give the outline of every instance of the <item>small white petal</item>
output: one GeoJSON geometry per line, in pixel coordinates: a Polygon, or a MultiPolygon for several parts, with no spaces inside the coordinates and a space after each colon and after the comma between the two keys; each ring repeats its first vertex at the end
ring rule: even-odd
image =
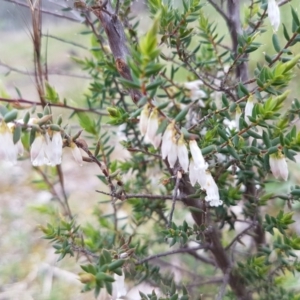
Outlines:
{"type": "Polygon", "coordinates": [[[208,167],[206,162],[205,161],[201,151],[197,144],[195,140],[191,140],[189,143],[191,154],[193,158],[195,165],[198,169],[202,169],[206,170],[207,168],[208,167]]]}
{"type": "Polygon", "coordinates": [[[170,150],[168,154],[168,161],[171,168],[173,168],[177,160],[177,144],[174,137],[170,140],[172,141],[170,150]]]}
{"type": "Polygon", "coordinates": [[[152,143],[155,149],[157,149],[161,143],[162,139],[162,134],[160,133],[158,134],[154,137],[154,139],[152,143]]]}
{"type": "Polygon", "coordinates": [[[223,201],[220,200],[219,191],[218,187],[210,172],[206,172],[206,183],[204,187],[205,190],[207,195],[205,198],[206,201],[210,203],[210,206],[217,206],[222,205],[223,201]]]}
{"type": "Polygon", "coordinates": [[[172,139],[173,135],[174,125],[172,122],[171,124],[169,124],[164,133],[162,139],[162,144],[161,148],[162,158],[165,159],[168,155],[172,146],[172,139]]]}
{"type": "Polygon", "coordinates": [[[157,109],[153,109],[148,120],[146,136],[149,141],[153,144],[154,144],[155,138],[157,135],[157,131],[159,127],[159,122],[158,113],[157,109]]]}
{"type": "Polygon", "coordinates": [[[148,121],[150,112],[148,103],[146,104],[141,112],[140,119],[139,123],[140,131],[143,137],[146,134],[147,130],[148,121]]]}
{"type": "Polygon", "coordinates": [[[188,155],[188,151],[184,141],[183,136],[181,136],[178,141],[177,151],[177,155],[179,160],[179,162],[183,170],[186,172],[188,171],[189,161],[188,155]]]}
{"type": "Polygon", "coordinates": [[[274,0],[268,0],[268,8],[267,10],[269,19],[272,26],[275,32],[276,31],[277,31],[279,27],[280,23],[280,12],[279,7],[276,1],[274,0]]]}
{"type": "Polygon", "coordinates": [[[249,115],[250,117],[252,116],[253,106],[254,108],[254,103],[252,99],[250,98],[249,98],[246,104],[245,109],[245,120],[248,125],[252,123],[249,119],[249,115]]]}
{"type": "Polygon", "coordinates": [[[202,168],[197,168],[199,167],[195,166],[195,169],[197,173],[197,181],[201,187],[205,189],[205,187],[207,180],[207,174],[206,170],[202,168]]]}
{"type": "Polygon", "coordinates": [[[185,82],[184,85],[186,89],[193,90],[199,90],[199,87],[203,85],[203,81],[199,80],[194,80],[196,81],[185,82]]]}
{"type": "Polygon", "coordinates": [[[197,180],[197,171],[195,167],[195,165],[193,159],[190,160],[189,171],[189,177],[191,185],[194,186],[196,184],[197,180]]]}
{"type": "Polygon", "coordinates": [[[71,146],[71,150],[74,158],[77,163],[81,166],[83,165],[83,161],[82,156],[80,150],[75,143],[72,143],[71,146]]]}
{"type": "Polygon", "coordinates": [[[237,125],[236,120],[234,120],[224,119],[223,124],[230,130],[232,130],[237,128],[237,125]]]}
{"type": "MultiPolygon", "coordinates": [[[[190,97],[193,101],[208,97],[207,96],[207,94],[202,90],[200,88],[203,84],[204,83],[200,80],[195,80],[197,81],[188,82],[184,83],[185,88],[190,90],[190,97]]],[[[199,104],[200,106],[204,107],[204,104],[202,100],[199,104]]]]}
{"type": "Polygon", "coordinates": [[[61,164],[62,150],[63,143],[62,138],[60,132],[54,132],[52,138],[52,152],[53,152],[52,156],[51,165],[57,165],[61,164]]]}
{"type": "Polygon", "coordinates": [[[114,278],[115,280],[112,284],[112,291],[113,291],[111,300],[116,300],[120,297],[125,296],[127,293],[125,285],[125,280],[124,271],[123,274],[120,276],[116,274],[114,274],[114,278]]]}
{"type": "Polygon", "coordinates": [[[274,154],[270,155],[270,161],[269,159],[270,168],[274,177],[277,179],[282,179],[286,181],[288,178],[288,168],[287,163],[285,157],[282,153],[277,153],[279,154],[274,154]]]}
{"type": "MultiPolygon", "coordinates": [[[[16,125],[15,123],[10,122],[6,124],[7,126],[5,130],[5,134],[6,138],[7,149],[11,149],[13,151],[8,151],[10,152],[6,154],[8,160],[14,164],[16,163],[18,154],[19,155],[23,155],[24,149],[24,148],[20,139],[15,145],[13,142],[13,135],[16,125]]],[[[1,129],[0,131],[1,133],[1,129]]]]}
{"type": "Polygon", "coordinates": [[[222,205],[223,203],[223,201],[219,199],[213,199],[215,200],[211,200],[209,203],[211,207],[217,207],[222,205]]]}
{"type": "Polygon", "coordinates": [[[44,154],[45,139],[43,135],[39,135],[37,136],[36,136],[33,143],[32,142],[30,153],[31,157],[31,161],[34,166],[39,166],[44,164],[45,162],[45,152],[44,154]]]}

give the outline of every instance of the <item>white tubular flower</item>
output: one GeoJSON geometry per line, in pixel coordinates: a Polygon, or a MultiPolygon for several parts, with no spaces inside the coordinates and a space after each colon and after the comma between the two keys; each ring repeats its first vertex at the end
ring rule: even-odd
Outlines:
{"type": "Polygon", "coordinates": [[[205,190],[207,195],[205,198],[206,201],[209,202],[210,206],[217,206],[215,207],[222,205],[223,201],[221,199],[220,201],[219,191],[218,187],[210,172],[206,172],[206,182],[204,187],[203,187],[205,190]]]}
{"type": "Polygon", "coordinates": [[[17,160],[18,150],[18,146],[13,143],[13,137],[12,132],[8,126],[4,121],[1,121],[0,126],[0,159],[11,162],[13,164],[15,164],[17,160]]]}
{"type": "Polygon", "coordinates": [[[252,123],[249,119],[249,116],[252,116],[253,106],[254,108],[254,103],[252,97],[249,97],[246,104],[245,109],[245,120],[248,125],[252,123]]]}
{"type": "Polygon", "coordinates": [[[223,124],[227,127],[226,130],[226,132],[227,130],[229,135],[230,130],[236,129],[237,127],[236,121],[234,120],[224,119],[223,124]]]}
{"type": "Polygon", "coordinates": [[[81,166],[83,165],[83,161],[82,156],[80,150],[74,142],[71,143],[71,148],[72,154],[76,162],[81,166]]]}
{"type": "Polygon", "coordinates": [[[52,141],[48,133],[45,134],[46,143],[45,152],[48,160],[50,165],[53,166],[61,164],[62,151],[63,141],[62,143],[62,138],[60,132],[54,131],[52,135],[52,141]]]}
{"type": "Polygon", "coordinates": [[[141,112],[139,124],[140,131],[143,137],[145,135],[147,131],[148,121],[150,113],[150,109],[148,104],[146,104],[141,112]]]}
{"type": "MultiPolygon", "coordinates": [[[[23,145],[21,141],[21,139],[19,139],[19,140],[15,145],[15,150],[17,154],[18,155],[22,156],[24,151],[24,149],[23,145]]],[[[12,122],[8,123],[7,124],[7,125],[11,133],[13,134],[16,126],[15,123],[10,123],[12,122]]],[[[16,159],[15,159],[13,163],[17,162],[16,161],[16,159]]]]}
{"type": "Polygon", "coordinates": [[[38,134],[35,138],[33,144],[32,142],[30,153],[31,157],[31,161],[34,167],[35,166],[40,166],[46,164],[48,161],[45,154],[45,149],[47,145],[46,142],[44,135],[38,134]]]}
{"type": "Polygon", "coordinates": [[[146,137],[153,145],[156,149],[158,148],[161,142],[161,134],[157,134],[157,131],[159,127],[159,118],[158,111],[155,107],[152,111],[148,120],[146,135],[146,137]]]}
{"type": "Polygon", "coordinates": [[[162,139],[162,134],[160,133],[156,135],[152,143],[155,149],[158,149],[159,145],[160,146],[162,139]]]}
{"type": "Polygon", "coordinates": [[[41,166],[47,164],[53,166],[57,165],[61,163],[62,151],[62,138],[60,132],[54,132],[52,135],[52,140],[48,132],[43,135],[38,132],[31,147],[31,159],[33,166],[41,166]]]}
{"type": "Polygon", "coordinates": [[[197,169],[201,169],[206,170],[208,166],[204,159],[204,158],[200,149],[198,146],[196,141],[195,140],[191,140],[189,143],[191,154],[194,161],[195,166],[197,169]]]}
{"type": "Polygon", "coordinates": [[[204,107],[204,104],[202,100],[200,99],[207,97],[207,94],[202,90],[200,88],[203,84],[204,83],[200,80],[195,80],[197,81],[193,81],[184,83],[185,88],[189,90],[190,90],[190,98],[194,101],[199,100],[199,105],[203,107],[204,107]]]}
{"type": "Polygon", "coordinates": [[[165,159],[168,155],[171,149],[172,145],[172,138],[174,134],[174,124],[172,121],[167,127],[163,135],[162,139],[162,143],[161,148],[162,158],[165,159]]]}
{"type": "Polygon", "coordinates": [[[277,179],[282,179],[286,181],[288,178],[288,168],[286,160],[284,155],[280,152],[273,154],[270,155],[269,165],[270,163],[270,168],[274,177],[277,179]]]}
{"type": "Polygon", "coordinates": [[[206,171],[196,166],[193,160],[193,159],[190,160],[189,171],[189,175],[190,181],[193,187],[197,182],[198,182],[202,189],[203,187],[204,189],[206,182],[206,171]]]}
{"type": "Polygon", "coordinates": [[[189,171],[189,177],[191,185],[194,186],[196,184],[197,180],[197,168],[196,170],[195,165],[193,159],[190,160],[189,171]]]}
{"type": "Polygon", "coordinates": [[[126,295],[127,293],[125,285],[125,280],[124,271],[123,274],[120,276],[116,274],[114,274],[114,278],[115,280],[112,284],[112,300],[116,300],[121,297],[126,295]]]}
{"type": "Polygon", "coordinates": [[[184,141],[183,135],[182,133],[177,143],[177,154],[179,161],[180,164],[183,170],[186,172],[188,171],[189,164],[188,151],[186,145],[184,141]]]}
{"type": "Polygon", "coordinates": [[[280,23],[280,12],[279,7],[276,1],[277,0],[268,0],[268,8],[267,10],[269,19],[274,31],[276,32],[278,30],[280,23]]]}
{"type": "Polygon", "coordinates": [[[171,168],[173,168],[177,160],[177,154],[178,152],[177,148],[177,144],[175,136],[173,134],[173,137],[171,139],[171,145],[167,158],[168,156],[168,161],[171,168]]]}

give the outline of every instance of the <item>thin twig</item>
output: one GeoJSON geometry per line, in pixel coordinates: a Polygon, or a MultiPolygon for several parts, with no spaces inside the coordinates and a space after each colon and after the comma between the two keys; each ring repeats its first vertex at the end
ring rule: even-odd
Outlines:
{"type": "Polygon", "coordinates": [[[218,295],[217,300],[221,300],[225,298],[224,297],[226,290],[226,286],[228,285],[230,276],[229,276],[231,271],[231,267],[230,269],[229,267],[225,273],[224,272],[223,283],[221,287],[218,295]]]}
{"type": "Polygon", "coordinates": [[[229,18],[228,17],[224,11],[224,9],[222,8],[216,3],[212,0],[208,0],[208,1],[216,10],[224,19],[227,22],[229,22],[229,18]]]}
{"type": "MultiPolygon", "coordinates": [[[[127,194],[122,196],[123,199],[127,199],[140,198],[156,200],[158,199],[161,200],[173,200],[174,198],[174,196],[170,195],[162,196],[164,195],[160,195],[142,194],[127,194]]],[[[96,190],[96,192],[109,196],[112,196],[111,193],[104,192],[99,190],[96,190]]],[[[183,198],[180,198],[176,197],[177,202],[183,198]]]]}
{"type": "Polygon", "coordinates": [[[214,265],[212,266],[217,266],[216,262],[212,259],[210,259],[199,254],[195,251],[196,252],[189,252],[189,254],[198,260],[199,260],[207,264],[214,265]]]}
{"type": "MultiPolygon", "coordinates": [[[[84,75],[67,73],[59,71],[53,71],[51,72],[47,72],[47,75],[53,75],[71,77],[85,79],[90,79],[93,77],[84,75]]],[[[36,74],[33,72],[26,71],[16,68],[12,67],[7,64],[4,63],[0,61],[0,66],[6,67],[9,71],[17,72],[17,73],[26,75],[30,75],[34,76],[36,74]]]]}
{"type": "MultiPolygon", "coordinates": [[[[45,14],[51,15],[56,17],[61,18],[75,22],[80,23],[82,22],[82,20],[75,18],[71,17],[56,13],[55,12],[43,9],[40,10],[40,11],[45,14]]],[[[29,5],[23,2],[20,2],[16,0],[4,0],[4,1],[11,3],[28,8],[30,8],[29,5]]]]}
{"type": "MultiPolygon", "coordinates": [[[[63,104],[57,103],[55,103],[45,102],[47,106],[52,107],[56,107],[73,110],[77,112],[86,112],[95,114],[103,116],[107,116],[108,114],[94,110],[79,108],[63,104]]],[[[42,106],[43,105],[39,102],[36,102],[28,100],[22,99],[12,99],[4,98],[0,97],[0,101],[10,103],[15,106],[21,106],[20,103],[24,103],[32,105],[42,106]]]]}
{"type": "Polygon", "coordinates": [[[225,248],[226,251],[237,241],[245,234],[255,225],[256,225],[257,222],[252,222],[249,226],[237,235],[225,248]]]}
{"type": "Polygon", "coordinates": [[[120,5],[120,0],[117,0],[116,2],[115,11],[115,15],[118,16],[120,5]]]}
{"type": "Polygon", "coordinates": [[[177,171],[176,181],[175,186],[173,193],[172,205],[169,217],[168,228],[170,228],[172,224],[173,213],[174,213],[176,201],[177,195],[179,188],[180,179],[182,178],[182,175],[180,171],[177,171]]]}
{"type": "Polygon", "coordinates": [[[181,253],[188,253],[192,251],[193,252],[202,249],[208,249],[208,245],[204,244],[206,245],[196,246],[198,247],[188,248],[186,247],[173,250],[157,254],[153,255],[150,256],[137,262],[136,261],[136,265],[142,264],[149,261],[157,258],[171,255],[181,253]]]}
{"type": "Polygon", "coordinates": [[[42,36],[49,37],[56,40],[72,45],[83,49],[85,50],[89,50],[89,48],[78,43],[72,41],[68,41],[62,38],[59,38],[59,37],[46,33],[48,34],[42,34],[42,36]]]}
{"type": "Polygon", "coordinates": [[[82,247],[75,245],[72,244],[71,246],[74,251],[81,253],[87,256],[90,256],[96,259],[99,259],[99,256],[88,250],[82,247]]]}

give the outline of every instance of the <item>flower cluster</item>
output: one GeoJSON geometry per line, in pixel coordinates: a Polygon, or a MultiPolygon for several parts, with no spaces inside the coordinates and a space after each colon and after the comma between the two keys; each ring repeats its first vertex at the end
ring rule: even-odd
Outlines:
{"type": "Polygon", "coordinates": [[[181,166],[184,171],[187,172],[188,170],[189,159],[188,158],[188,151],[182,134],[180,135],[178,139],[177,138],[177,133],[175,129],[175,122],[171,122],[166,129],[162,138],[162,144],[161,148],[162,158],[165,159],[167,158],[169,163],[170,167],[173,168],[177,160],[178,159],[181,166]]]}
{"type": "Polygon", "coordinates": [[[161,143],[161,151],[162,159],[167,159],[170,168],[174,168],[177,161],[177,159],[181,167],[184,172],[189,172],[190,181],[193,186],[198,182],[202,189],[206,191],[206,195],[205,200],[212,206],[218,206],[224,203],[220,199],[218,187],[208,169],[208,165],[205,161],[201,151],[196,142],[192,139],[189,143],[192,158],[189,162],[189,152],[182,133],[179,133],[175,126],[175,121],[171,122],[167,127],[163,135],[161,133],[157,133],[159,126],[158,110],[155,108],[151,109],[147,103],[142,111],[140,117],[140,123],[139,123],[141,134],[157,148],[158,148],[161,143]]]}
{"type": "MultiPolygon", "coordinates": [[[[30,153],[31,161],[34,167],[35,166],[49,165],[53,166],[61,164],[63,144],[62,136],[60,131],[53,131],[49,129],[44,133],[36,132],[34,141],[31,146],[30,153]]],[[[12,164],[16,164],[18,155],[23,155],[24,148],[20,139],[14,144],[14,139],[13,134],[17,126],[22,126],[24,121],[20,121],[13,123],[7,123],[3,120],[0,120],[0,160],[8,161],[12,163],[12,164]]],[[[75,161],[82,165],[83,160],[79,149],[75,143],[72,141],[70,147],[75,160],[75,161]]],[[[31,125],[37,122],[35,119],[30,119],[28,123],[31,125]]]]}
{"type": "Polygon", "coordinates": [[[280,23],[280,12],[279,7],[276,1],[277,0],[268,0],[268,11],[267,9],[269,19],[272,26],[275,32],[276,31],[277,31],[279,27],[280,23]]]}
{"type": "Polygon", "coordinates": [[[53,166],[61,164],[62,150],[62,144],[63,146],[62,138],[60,132],[48,132],[48,130],[45,134],[37,133],[33,143],[32,142],[30,154],[33,166],[40,166],[46,164],[53,166]]]}

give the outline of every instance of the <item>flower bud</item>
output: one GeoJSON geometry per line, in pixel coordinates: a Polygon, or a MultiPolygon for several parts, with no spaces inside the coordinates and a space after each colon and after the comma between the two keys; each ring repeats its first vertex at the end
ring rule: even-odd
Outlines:
{"type": "Polygon", "coordinates": [[[92,274],[88,273],[79,273],[78,276],[79,274],[79,278],[80,282],[86,284],[86,283],[90,283],[94,281],[95,281],[96,277],[92,274]]]}

